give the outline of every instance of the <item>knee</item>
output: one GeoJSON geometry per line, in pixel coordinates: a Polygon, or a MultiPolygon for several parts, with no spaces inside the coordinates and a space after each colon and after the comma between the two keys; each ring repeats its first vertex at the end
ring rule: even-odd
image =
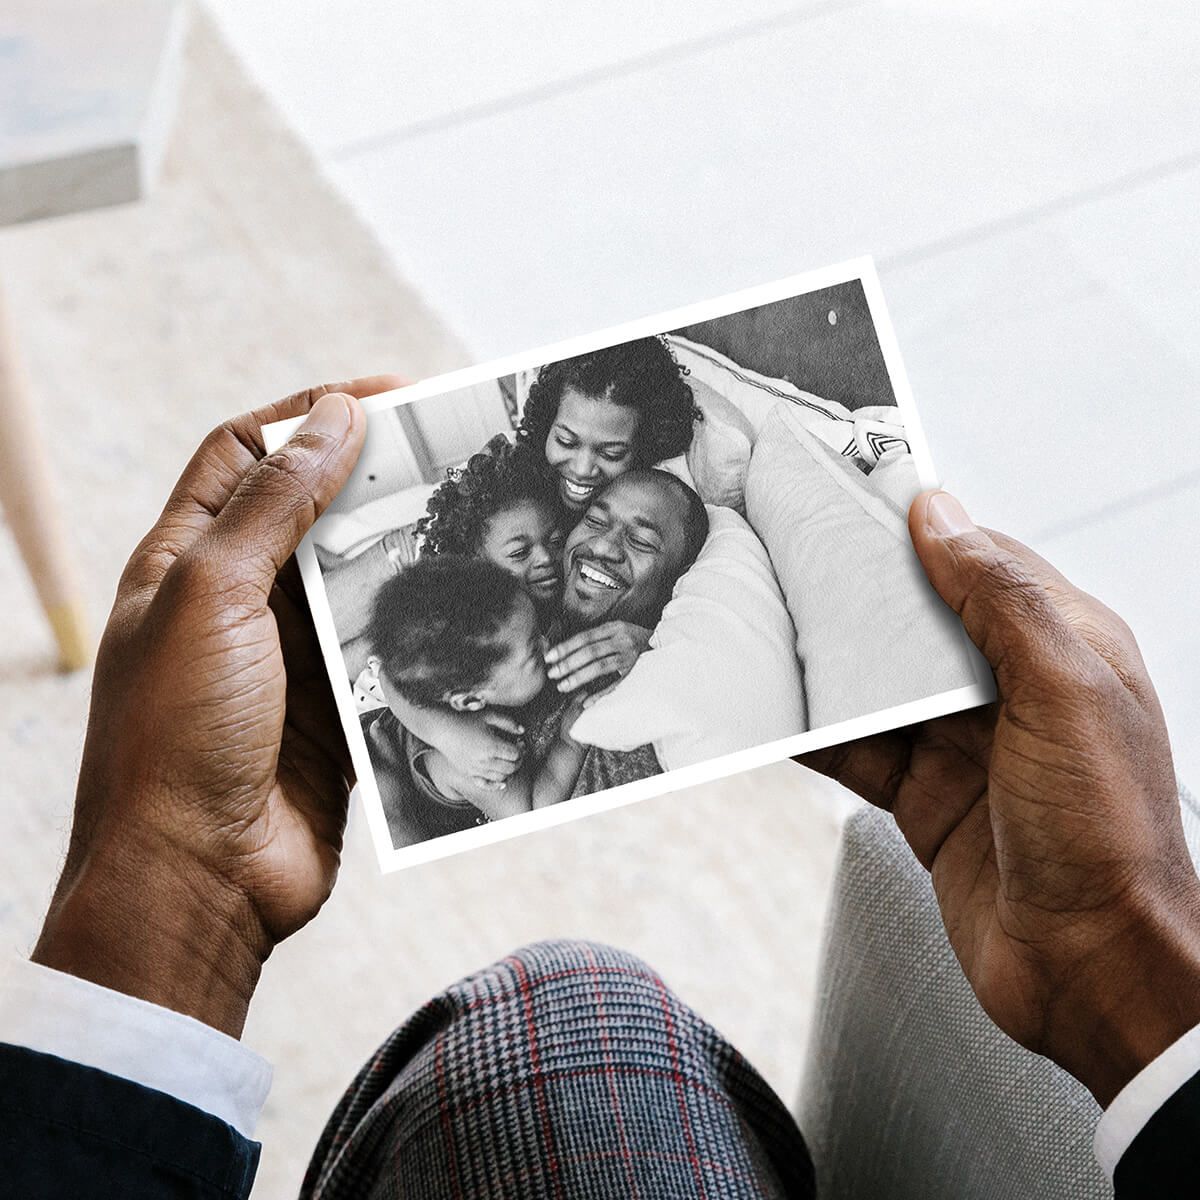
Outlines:
{"type": "Polygon", "coordinates": [[[566,1007],[576,1006],[580,1012],[599,1006],[603,1009],[619,996],[625,1003],[637,997],[656,1006],[671,993],[653,968],[630,952],[607,944],[575,939],[556,939],[532,943],[451,986],[445,995],[462,1018],[489,1020],[491,1010],[517,1007],[531,1016],[560,1012],[566,1007]]]}
{"type": "Polygon", "coordinates": [[[524,973],[532,980],[550,980],[575,975],[622,974],[658,982],[657,973],[644,961],[628,951],[608,944],[578,939],[552,939],[532,943],[516,950],[498,965],[524,973]]]}

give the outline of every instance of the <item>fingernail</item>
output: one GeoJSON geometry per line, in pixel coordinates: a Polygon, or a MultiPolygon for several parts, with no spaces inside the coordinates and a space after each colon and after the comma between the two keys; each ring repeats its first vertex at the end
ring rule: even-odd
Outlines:
{"type": "Polygon", "coordinates": [[[351,422],[351,415],[346,396],[339,393],[330,393],[321,397],[315,402],[305,420],[296,432],[313,432],[340,439],[347,433],[351,422]]]}
{"type": "Polygon", "coordinates": [[[928,526],[939,536],[953,536],[974,531],[976,527],[970,519],[960,503],[949,493],[940,491],[933,494],[927,504],[926,519],[928,526]]]}
{"type": "Polygon", "coordinates": [[[560,668],[552,666],[548,668],[547,673],[550,679],[557,679],[561,673],[560,668]]]}

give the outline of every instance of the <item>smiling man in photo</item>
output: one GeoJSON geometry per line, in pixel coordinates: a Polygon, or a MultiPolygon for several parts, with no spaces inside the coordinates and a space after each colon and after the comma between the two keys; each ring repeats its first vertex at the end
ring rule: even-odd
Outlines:
{"type": "MultiPolygon", "coordinates": [[[[620,622],[651,630],[656,626],[680,576],[695,562],[708,534],[709,522],[705,506],[695,491],[672,474],[654,468],[627,472],[597,494],[569,535],[564,548],[563,626],[570,635],[620,622]]],[[[662,767],[650,744],[626,752],[589,747],[573,795],[587,795],[661,773],[662,767]]]]}
{"type": "Polygon", "coordinates": [[[656,625],[678,579],[696,559],[708,533],[708,517],[700,497],[677,477],[661,470],[634,470],[612,482],[595,497],[569,535],[564,548],[564,573],[563,620],[570,633],[592,627],[604,621],[621,620],[650,628],[656,625]]]}

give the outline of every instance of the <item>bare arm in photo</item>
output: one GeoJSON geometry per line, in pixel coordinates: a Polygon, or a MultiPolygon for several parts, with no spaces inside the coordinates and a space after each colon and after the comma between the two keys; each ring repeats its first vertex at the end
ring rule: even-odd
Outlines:
{"type": "Polygon", "coordinates": [[[423,756],[424,767],[432,783],[447,798],[471,803],[492,820],[550,806],[570,798],[581,770],[587,747],[573,740],[568,732],[583,709],[582,699],[577,699],[571,703],[563,714],[555,740],[539,763],[516,770],[501,789],[481,783],[459,769],[440,751],[434,750],[423,756]]]}
{"type": "Polygon", "coordinates": [[[398,694],[393,694],[390,703],[401,724],[417,737],[431,746],[454,768],[456,778],[472,782],[478,789],[496,791],[503,787],[520,767],[523,759],[522,726],[511,714],[499,709],[486,708],[475,712],[457,711],[445,706],[428,707],[415,704],[398,694]]]}

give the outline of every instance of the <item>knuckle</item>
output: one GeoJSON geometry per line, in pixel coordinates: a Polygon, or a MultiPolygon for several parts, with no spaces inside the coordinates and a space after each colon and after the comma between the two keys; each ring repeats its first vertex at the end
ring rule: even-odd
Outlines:
{"type": "Polygon", "coordinates": [[[192,609],[205,605],[214,597],[225,592],[228,584],[212,555],[192,548],[179,556],[166,573],[155,596],[155,607],[192,609]]]}
{"type": "Polygon", "coordinates": [[[288,507],[300,513],[311,513],[314,520],[316,503],[307,481],[307,470],[310,460],[303,447],[292,444],[298,439],[294,438],[288,444],[262,459],[251,475],[247,476],[244,486],[256,497],[270,497],[277,502],[282,499],[288,507]]]}
{"type": "Polygon", "coordinates": [[[343,390],[347,386],[344,382],[319,385],[302,389],[288,396],[279,402],[278,407],[285,407],[299,411],[308,409],[319,399],[329,393],[343,390]]]}
{"type": "Polygon", "coordinates": [[[254,413],[243,413],[224,421],[210,432],[204,443],[206,448],[217,450],[233,442],[255,458],[261,457],[263,451],[260,441],[260,423],[254,413]]]}
{"type": "Polygon", "coordinates": [[[207,540],[203,540],[178,557],[166,573],[152,602],[159,611],[220,610],[230,615],[260,610],[263,602],[263,591],[241,568],[246,560],[241,557],[232,559],[217,546],[207,540]]]}

